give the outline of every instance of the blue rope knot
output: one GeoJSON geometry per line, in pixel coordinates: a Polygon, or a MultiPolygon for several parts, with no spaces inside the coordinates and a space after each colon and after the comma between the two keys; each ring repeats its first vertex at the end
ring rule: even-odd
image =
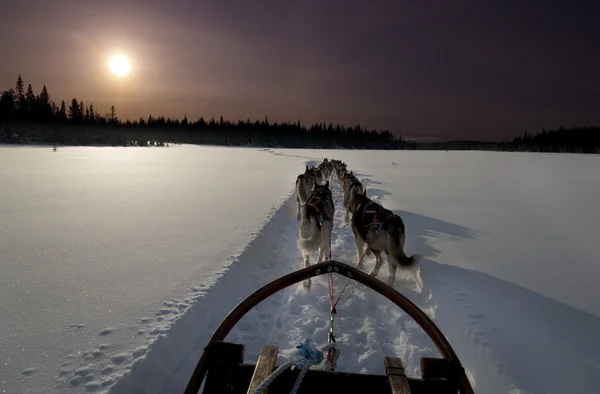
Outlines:
{"type": "Polygon", "coordinates": [[[310,361],[313,365],[321,363],[323,361],[324,357],[322,352],[316,348],[310,339],[306,339],[306,341],[295,347],[298,349],[297,354],[306,362],[310,361]]]}
{"type": "Polygon", "coordinates": [[[379,233],[382,227],[383,223],[384,222],[381,222],[378,227],[376,231],[376,233],[379,233]]]}

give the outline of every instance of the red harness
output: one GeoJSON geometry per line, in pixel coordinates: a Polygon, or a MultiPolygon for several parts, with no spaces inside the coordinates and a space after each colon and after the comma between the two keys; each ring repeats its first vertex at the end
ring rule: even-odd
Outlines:
{"type": "Polygon", "coordinates": [[[377,207],[377,209],[373,210],[366,209],[371,205],[378,205],[374,202],[369,202],[365,207],[363,211],[363,220],[364,228],[366,229],[374,225],[379,225],[377,232],[381,230],[382,225],[392,216],[387,211],[387,210],[381,207],[377,207]],[[371,221],[366,220],[366,214],[372,214],[374,215],[371,221]],[[383,213],[383,220],[379,220],[383,213]]]}
{"type": "Polygon", "coordinates": [[[313,197],[312,200],[316,201],[309,204],[309,205],[313,206],[316,210],[319,215],[319,220],[321,225],[322,225],[324,220],[323,215],[324,213],[328,213],[328,210],[324,207],[322,203],[322,199],[318,197],[313,197]]]}

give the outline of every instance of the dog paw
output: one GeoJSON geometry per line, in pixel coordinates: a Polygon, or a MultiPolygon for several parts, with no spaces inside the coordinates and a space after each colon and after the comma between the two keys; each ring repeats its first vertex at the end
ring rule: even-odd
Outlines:
{"type": "Polygon", "coordinates": [[[388,277],[386,282],[389,286],[393,287],[395,281],[395,277],[388,277]]]}
{"type": "Polygon", "coordinates": [[[370,276],[376,277],[378,273],[379,272],[375,270],[371,270],[369,273],[370,276]]]}
{"type": "Polygon", "coordinates": [[[309,288],[310,290],[311,284],[311,280],[309,279],[307,279],[303,281],[303,287],[308,290],[309,288]]]}

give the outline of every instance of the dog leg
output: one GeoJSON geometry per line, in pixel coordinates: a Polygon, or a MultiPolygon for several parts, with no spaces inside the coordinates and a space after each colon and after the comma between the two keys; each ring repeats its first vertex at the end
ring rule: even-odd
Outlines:
{"type": "MultiPolygon", "coordinates": [[[[323,256],[319,256],[324,259],[328,261],[331,254],[331,229],[327,223],[327,225],[322,227],[322,231],[324,231],[323,236],[323,243],[322,247],[323,251],[323,256]]],[[[323,260],[319,260],[320,263],[323,260]]]]}
{"type": "Polygon", "coordinates": [[[346,211],[345,214],[345,221],[346,223],[349,222],[350,218],[350,213],[349,209],[346,208],[345,211],[346,211]]]}
{"type": "MultiPolygon", "coordinates": [[[[304,257],[304,260],[305,268],[308,268],[310,265],[310,254],[307,253],[304,257]]],[[[303,281],[303,286],[305,289],[309,289],[311,286],[311,279],[309,278],[303,281]]]]}
{"type": "Polygon", "coordinates": [[[355,235],[355,240],[357,251],[357,260],[356,267],[360,269],[361,268],[364,261],[363,251],[365,247],[364,241],[362,239],[359,235],[355,235]]]}
{"type": "Polygon", "coordinates": [[[301,219],[301,204],[299,199],[297,197],[297,221],[300,221],[301,219]]]}
{"type": "Polygon", "coordinates": [[[377,276],[383,262],[383,259],[380,252],[373,251],[374,256],[375,254],[376,260],[375,265],[371,271],[370,270],[369,275],[376,277],[377,276]]]}
{"type": "Polygon", "coordinates": [[[396,262],[392,261],[391,262],[388,255],[388,260],[389,276],[387,282],[389,286],[393,286],[394,282],[395,282],[397,266],[396,262]]]}

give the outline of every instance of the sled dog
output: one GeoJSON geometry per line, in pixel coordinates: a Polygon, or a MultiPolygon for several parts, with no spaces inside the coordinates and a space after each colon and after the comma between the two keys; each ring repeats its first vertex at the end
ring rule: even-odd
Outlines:
{"type": "Polygon", "coordinates": [[[322,175],[322,183],[324,183],[331,180],[331,177],[333,173],[333,167],[332,162],[325,158],[324,160],[318,167],[322,175]]]}
{"type": "MultiPolygon", "coordinates": [[[[317,262],[322,262],[324,256],[329,259],[330,251],[330,245],[334,216],[334,205],[331,192],[328,181],[323,185],[315,184],[311,192],[310,196],[304,204],[299,227],[299,234],[298,247],[301,253],[306,267],[310,266],[310,254],[319,251],[317,262]]],[[[304,282],[304,288],[309,288],[311,284],[310,278],[304,282]]]]}
{"type": "Polygon", "coordinates": [[[345,220],[346,224],[350,219],[350,213],[349,206],[350,208],[350,203],[355,196],[363,193],[363,186],[361,182],[357,178],[353,176],[348,176],[342,179],[345,181],[342,183],[343,193],[343,205],[345,209],[345,220]]]}
{"type": "Polygon", "coordinates": [[[305,172],[297,176],[295,190],[297,206],[297,220],[299,221],[301,217],[301,211],[302,207],[306,202],[311,195],[311,191],[317,181],[317,177],[321,176],[317,172],[315,168],[310,168],[306,165],[305,172]]]}
{"type": "Polygon", "coordinates": [[[404,250],[405,236],[405,225],[400,217],[367,197],[367,189],[361,194],[356,194],[349,204],[349,209],[352,213],[352,228],[355,238],[357,253],[357,268],[362,265],[361,257],[366,243],[367,251],[375,254],[376,262],[374,267],[368,274],[376,277],[383,262],[382,251],[387,255],[389,274],[387,282],[390,286],[394,285],[397,267],[404,268],[415,267],[421,257],[420,255],[407,256],[404,250]]]}
{"type": "Polygon", "coordinates": [[[335,169],[338,180],[341,184],[342,179],[345,175],[347,172],[347,168],[345,164],[344,163],[340,163],[335,169]]]}

